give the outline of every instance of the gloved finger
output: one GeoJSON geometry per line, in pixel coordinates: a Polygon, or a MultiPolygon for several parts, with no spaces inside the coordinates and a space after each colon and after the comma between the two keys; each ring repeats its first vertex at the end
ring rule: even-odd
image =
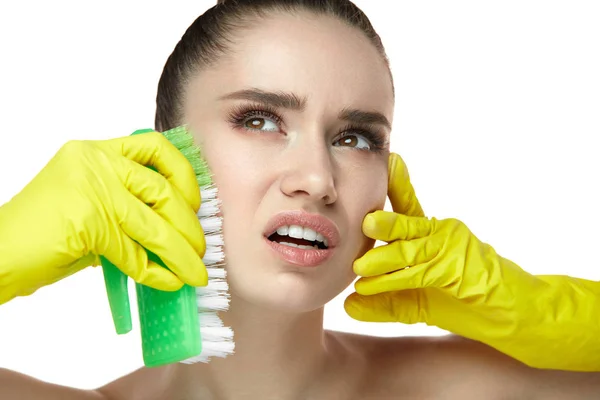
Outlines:
{"type": "Polygon", "coordinates": [[[434,217],[431,220],[424,217],[412,217],[393,212],[378,210],[366,215],[362,224],[362,230],[365,235],[372,239],[388,242],[399,240],[411,240],[426,237],[434,233],[437,225],[437,221],[434,217]]]}
{"type": "MultiPolygon", "coordinates": [[[[115,203],[116,212],[119,219],[120,225],[127,236],[139,243],[143,247],[155,253],[180,280],[192,286],[206,286],[208,277],[206,269],[199,255],[181,233],[152,209],[128,192],[125,191],[115,203]],[[128,195],[130,199],[125,199],[128,195]]],[[[164,268],[149,262],[147,262],[148,268],[164,268]]],[[[145,274],[145,270],[138,273],[145,274]]],[[[120,268],[120,264],[115,264],[120,268]]]]}
{"type": "Polygon", "coordinates": [[[153,167],[173,185],[183,196],[186,201],[196,213],[199,209],[201,202],[199,187],[193,167],[183,154],[159,132],[151,132],[136,135],[101,141],[92,141],[92,143],[104,149],[109,149],[141,165],[153,167]]]}
{"type": "Polygon", "coordinates": [[[397,153],[390,153],[388,161],[388,196],[392,205],[394,212],[410,216],[421,217],[425,216],[424,212],[419,202],[411,182],[407,167],[402,158],[397,153]]]}
{"type": "Polygon", "coordinates": [[[192,246],[200,257],[204,256],[206,245],[204,233],[196,213],[190,209],[182,195],[161,175],[136,163],[121,157],[119,159],[121,166],[118,172],[124,186],[135,196],[142,201],[176,229],[192,246]]]}
{"type": "Polygon", "coordinates": [[[419,288],[434,287],[445,290],[459,283],[461,273],[450,267],[454,264],[439,264],[435,258],[433,260],[383,275],[361,278],[355,282],[354,288],[359,294],[366,295],[371,295],[386,292],[419,288]]]}
{"type": "Polygon", "coordinates": [[[381,230],[377,236],[388,239],[400,236],[411,238],[407,240],[397,240],[370,250],[354,262],[353,267],[355,273],[360,276],[371,277],[398,271],[408,266],[416,267],[434,260],[440,253],[445,243],[446,238],[442,233],[418,238],[412,238],[424,232],[433,224],[423,218],[415,217],[408,217],[395,213],[380,212],[381,218],[373,215],[373,219],[384,221],[375,228],[367,227],[370,233],[377,229],[381,230]],[[403,228],[397,228],[403,224],[398,224],[397,221],[406,222],[407,219],[417,219],[416,224],[408,224],[407,235],[403,235],[403,228]],[[422,232],[418,232],[418,229],[411,229],[411,227],[422,228],[422,232]],[[424,219],[427,224],[421,224],[424,219]]]}
{"type": "Polygon", "coordinates": [[[433,288],[424,288],[384,293],[369,296],[363,296],[357,293],[353,293],[345,300],[344,307],[350,317],[361,321],[372,322],[398,322],[406,324],[424,323],[464,335],[463,323],[461,323],[461,318],[467,318],[468,308],[457,306],[456,300],[439,289],[433,288]]]}
{"type": "Polygon", "coordinates": [[[347,314],[352,318],[360,321],[371,322],[401,322],[407,324],[412,324],[424,322],[428,322],[428,300],[423,290],[419,289],[383,293],[369,296],[364,296],[354,292],[345,299],[344,308],[347,314]]]}
{"type": "Polygon", "coordinates": [[[109,245],[102,250],[103,256],[105,257],[127,275],[137,282],[156,289],[168,291],[174,291],[179,289],[183,286],[183,282],[172,272],[168,269],[163,267],[148,259],[148,254],[144,248],[133,240],[122,230],[117,228],[115,232],[110,233],[111,240],[109,245]]]}
{"type": "Polygon", "coordinates": [[[420,248],[410,241],[396,241],[382,246],[376,247],[368,251],[361,257],[355,260],[353,264],[353,270],[356,275],[363,277],[372,277],[400,270],[408,266],[414,266],[426,261],[418,259],[419,254],[414,250],[420,248]]]}
{"type": "Polygon", "coordinates": [[[196,215],[184,202],[179,195],[163,177],[153,171],[122,158],[123,162],[132,164],[122,170],[126,172],[121,177],[127,190],[115,202],[115,207],[120,224],[125,232],[144,247],[159,256],[168,267],[184,282],[194,286],[204,286],[207,282],[207,271],[201,259],[205,252],[205,240],[201,225],[196,215]]]}

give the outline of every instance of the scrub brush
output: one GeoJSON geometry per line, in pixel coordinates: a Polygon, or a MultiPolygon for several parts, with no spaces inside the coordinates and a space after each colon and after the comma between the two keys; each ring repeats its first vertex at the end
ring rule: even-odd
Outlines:
{"type": "MultiPolygon", "coordinates": [[[[149,368],[177,362],[187,363],[208,362],[211,357],[225,357],[234,352],[233,332],[230,327],[225,327],[217,314],[218,311],[226,311],[229,306],[229,298],[224,261],[222,230],[222,219],[218,216],[219,206],[216,187],[212,183],[211,174],[199,148],[194,145],[192,137],[184,125],[161,133],[180,150],[194,168],[201,192],[201,205],[197,215],[202,226],[206,242],[206,250],[203,260],[208,272],[208,284],[204,287],[193,287],[186,284],[179,290],[174,292],[162,291],[137,283],[136,288],[141,333],[144,364],[149,368]]],[[[128,277],[104,257],[100,257],[112,316],[117,334],[127,334],[132,328],[130,308],[127,285],[128,277]]],[[[156,254],[146,250],[150,259],[163,267],[168,268],[156,254]]],[[[132,133],[139,134],[153,131],[151,128],[132,133]]]]}

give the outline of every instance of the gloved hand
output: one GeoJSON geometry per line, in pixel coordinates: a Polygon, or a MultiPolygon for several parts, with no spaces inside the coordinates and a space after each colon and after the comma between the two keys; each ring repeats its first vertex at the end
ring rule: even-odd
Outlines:
{"type": "Polygon", "coordinates": [[[196,214],[200,206],[200,190],[192,167],[183,155],[161,133],[154,132],[103,141],[72,141],[63,146],[37,176],[19,193],[7,203],[0,207],[0,305],[17,296],[29,295],[41,287],[55,282],[91,265],[99,265],[99,256],[103,255],[125,273],[139,283],[162,290],[173,291],[182,287],[184,282],[196,286],[207,285],[207,273],[201,259],[205,251],[204,235],[196,214]],[[160,257],[171,271],[150,261],[142,246],[160,257]],[[159,173],[144,166],[153,166],[159,173]]]}
{"type": "Polygon", "coordinates": [[[354,272],[361,277],[355,284],[355,292],[345,300],[345,311],[353,318],[363,321],[415,323],[424,322],[488,345],[532,367],[553,369],[587,371],[600,371],[600,283],[566,276],[533,276],[509,260],[498,255],[490,245],[483,243],[461,222],[455,219],[440,220],[399,214],[405,209],[420,211],[405,166],[397,154],[390,157],[390,197],[394,212],[377,211],[366,216],[363,222],[363,233],[371,238],[389,243],[373,249],[354,262],[354,272]]]}

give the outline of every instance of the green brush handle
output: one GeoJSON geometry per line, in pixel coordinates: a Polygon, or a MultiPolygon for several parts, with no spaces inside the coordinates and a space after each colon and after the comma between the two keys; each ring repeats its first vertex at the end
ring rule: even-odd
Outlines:
{"type": "MultiPolygon", "coordinates": [[[[108,301],[117,333],[118,335],[122,335],[131,331],[131,307],[129,304],[129,293],[127,289],[127,281],[128,277],[112,263],[104,257],[100,255],[100,261],[102,265],[102,271],[104,275],[104,283],[106,287],[106,293],[108,297],[108,301]]],[[[153,129],[139,129],[130,135],[137,135],[141,133],[153,132],[153,129]]],[[[154,170],[153,167],[147,167],[154,170]]]]}
{"type": "MultiPolygon", "coordinates": [[[[108,299],[116,332],[119,334],[126,334],[132,330],[132,324],[129,295],[128,292],[128,276],[120,270],[105,257],[100,256],[108,299]]],[[[142,129],[134,132],[132,135],[153,132],[153,129],[142,129]]],[[[152,167],[147,167],[155,171],[157,170],[152,167]]]]}
{"type": "MultiPolygon", "coordinates": [[[[202,349],[196,293],[196,289],[186,284],[179,290],[173,292],[163,291],[136,283],[136,289],[144,363],[148,367],[154,367],[185,360],[200,354],[202,349]]],[[[114,324],[117,334],[124,334],[132,330],[130,305],[127,284],[128,276],[122,272],[106,258],[101,256],[101,260],[107,293],[114,324]]],[[[184,128],[180,127],[163,133],[182,149],[193,140],[184,128]]],[[[146,249],[148,259],[163,267],[169,269],[157,255],[146,249]]],[[[182,150],[193,167],[199,156],[196,152],[188,153],[182,150]]],[[[209,179],[207,174],[202,173],[202,169],[195,168],[198,177],[199,170],[203,180],[209,179]]],[[[133,135],[154,131],[151,129],[144,129],[133,132],[133,135]]]]}
{"type": "Polygon", "coordinates": [[[129,277],[121,271],[107,259],[102,256],[100,258],[103,271],[106,289],[115,329],[118,334],[126,334],[132,330],[132,323],[127,281],[129,277]]]}

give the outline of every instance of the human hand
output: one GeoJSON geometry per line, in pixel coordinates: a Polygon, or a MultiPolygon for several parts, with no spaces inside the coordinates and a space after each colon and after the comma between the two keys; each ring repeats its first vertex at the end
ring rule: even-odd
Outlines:
{"type": "Polygon", "coordinates": [[[41,287],[55,282],[91,265],[99,265],[99,255],[104,256],[135,281],[157,289],[173,291],[182,287],[184,283],[196,286],[207,285],[207,272],[201,259],[205,251],[204,235],[196,214],[200,206],[200,192],[193,169],[184,156],[161,133],[153,132],[102,141],[72,141],[63,146],[37,176],[18,194],[0,208],[0,305],[17,296],[29,295],[41,287]],[[165,268],[149,260],[145,248],[154,253],[170,268],[165,268]],[[146,167],[152,166],[158,173],[146,167]]]}
{"type": "Polygon", "coordinates": [[[394,212],[376,211],[366,216],[363,222],[363,233],[370,238],[387,242],[387,244],[373,249],[354,262],[354,272],[361,277],[355,284],[355,291],[345,301],[345,310],[353,318],[362,321],[416,323],[422,322],[486,344],[530,366],[541,368],[587,371],[600,371],[600,325],[597,321],[600,314],[600,283],[566,276],[537,276],[529,274],[513,262],[498,255],[490,245],[482,242],[459,220],[402,215],[401,210],[421,208],[401,203],[407,199],[416,198],[411,184],[408,190],[405,167],[399,171],[390,169],[389,194],[394,212]]]}

